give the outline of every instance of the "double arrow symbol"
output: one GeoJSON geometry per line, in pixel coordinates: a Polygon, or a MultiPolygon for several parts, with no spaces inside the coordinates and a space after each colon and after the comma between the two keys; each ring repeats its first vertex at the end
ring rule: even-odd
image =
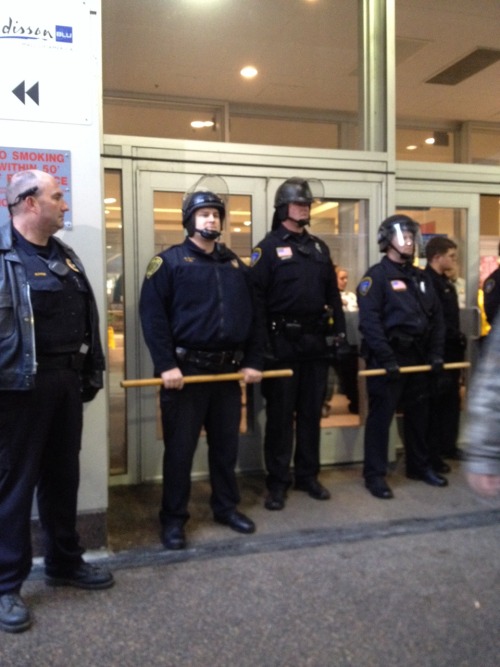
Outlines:
{"type": "Polygon", "coordinates": [[[12,91],[21,102],[25,105],[25,98],[27,94],[38,106],[39,104],[39,82],[35,83],[29,90],[25,90],[25,81],[23,81],[16,87],[12,91]]]}

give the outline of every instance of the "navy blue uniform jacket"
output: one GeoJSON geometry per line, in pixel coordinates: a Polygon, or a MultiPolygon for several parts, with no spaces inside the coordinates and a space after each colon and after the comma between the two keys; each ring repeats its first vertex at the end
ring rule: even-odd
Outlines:
{"type": "Polygon", "coordinates": [[[150,261],[143,284],[140,299],[140,315],[144,336],[153,360],[155,375],[179,366],[174,352],[176,346],[194,350],[232,350],[242,347],[244,354],[241,366],[261,369],[263,364],[260,328],[257,323],[248,268],[231,250],[218,243],[213,253],[207,254],[188,238],[182,244],[173,246],[156,256],[150,261]]]}
{"type": "Polygon", "coordinates": [[[409,264],[401,265],[383,257],[380,263],[370,267],[358,285],[357,294],[359,309],[359,328],[364,340],[361,352],[382,365],[397,361],[390,342],[391,338],[402,334],[418,340],[426,358],[427,363],[436,358],[442,358],[445,332],[441,306],[430,279],[422,270],[409,264]]]}

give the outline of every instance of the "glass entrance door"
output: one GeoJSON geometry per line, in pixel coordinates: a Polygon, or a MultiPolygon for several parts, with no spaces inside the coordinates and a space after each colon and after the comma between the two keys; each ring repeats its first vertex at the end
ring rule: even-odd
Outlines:
{"type": "MultiPolygon", "coordinates": [[[[426,266],[425,253],[425,243],[435,235],[444,236],[454,241],[458,247],[458,273],[453,278],[459,300],[460,310],[461,330],[466,334],[468,341],[466,359],[474,364],[478,353],[477,341],[480,336],[480,313],[478,308],[479,264],[479,195],[424,192],[400,192],[398,196],[398,212],[408,215],[420,224],[423,240],[423,244],[418,261],[422,268],[426,266]]],[[[465,406],[467,385],[471,372],[464,371],[462,375],[462,405],[465,406]]]]}
{"type": "MultiPolygon", "coordinates": [[[[105,177],[107,202],[108,290],[108,338],[110,417],[110,454],[112,483],[125,484],[160,479],[163,449],[157,387],[121,390],[120,379],[152,377],[152,366],[147,348],[143,342],[138,315],[138,297],[147,265],[154,254],[183,239],[181,208],[183,195],[203,174],[194,172],[180,173],[142,169],[125,173],[121,183],[120,170],[108,168],[105,177]],[[133,183],[133,191],[129,193],[127,183],[133,183]]],[[[347,274],[347,291],[354,291],[368,264],[368,219],[380,206],[382,190],[379,183],[345,181],[322,179],[325,195],[313,205],[310,232],[321,237],[329,245],[334,263],[347,274]]],[[[249,258],[251,249],[270,229],[274,206],[274,194],[284,178],[224,176],[230,190],[229,213],[223,240],[244,260],[249,258]]],[[[322,427],[321,459],[323,464],[358,461],[362,459],[362,410],[352,409],[348,386],[357,386],[356,369],[354,364],[352,383],[332,368],[322,427]]],[[[251,387],[243,393],[244,400],[239,467],[243,470],[262,470],[262,439],[264,408],[258,387],[251,387]]],[[[205,476],[207,472],[206,451],[202,434],[193,467],[194,476],[205,476]]],[[[357,344],[357,313],[355,307],[347,313],[349,339],[355,351],[357,344]]]]}

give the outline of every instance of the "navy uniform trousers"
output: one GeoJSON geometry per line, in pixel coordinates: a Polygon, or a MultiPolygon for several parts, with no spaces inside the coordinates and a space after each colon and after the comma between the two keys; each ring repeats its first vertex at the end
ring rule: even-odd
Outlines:
{"type": "Polygon", "coordinates": [[[293,376],[289,378],[278,378],[262,380],[261,390],[266,402],[266,421],[264,447],[265,463],[267,472],[266,485],[269,490],[288,488],[292,481],[289,469],[293,455],[295,479],[300,480],[316,478],[319,472],[320,450],[320,422],[327,381],[328,363],[326,359],[296,360],[281,363],[281,367],[293,369],[293,376]],[[294,424],[296,441],[294,451],[294,424]]]}
{"type": "Polygon", "coordinates": [[[18,591],[30,572],[32,561],[30,522],[34,492],[36,487],[39,516],[45,542],[45,567],[63,571],[81,561],[82,549],[76,532],[77,498],[79,482],[79,453],[81,444],[82,416],[81,383],[76,369],[38,371],[36,378],[36,388],[29,391],[0,391],[0,594],[18,591]]]}
{"type": "MultiPolygon", "coordinates": [[[[181,391],[161,389],[160,396],[164,444],[163,471],[163,490],[160,520],[163,525],[173,521],[185,522],[189,519],[188,505],[191,487],[191,467],[201,430],[204,426],[207,435],[209,471],[212,490],[210,504],[214,515],[223,516],[233,511],[240,500],[235,470],[238,452],[241,411],[241,389],[237,380],[185,385],[181,391]]],[[[192,368],[189,374],[183,367],[184,375],[207,372],[192,368]]],[[[234,368],[223,370],[234,372],[234,368]]]]}
{"type": "MultiPolygon", "coordinates": [[[[389,431],[392,420],[398,408],[404,413],[403,426],[403,437],[406,461],[406,473],[419,475],[430,469],[429,451],[427,443],[429,412],[429,373],[412,373],[408,374],[400,374],[399,379],[392,381],[385,376],[366,377],[369,408],[365,426],[364,445],[364,464],[363,473],[366,480],[372,477],[384,477],[387,473],[389,431]]],[[[404,354],[396,353],[400,366],[421,365],[424,361],[419,353],[409,350],[404,354]]]]}

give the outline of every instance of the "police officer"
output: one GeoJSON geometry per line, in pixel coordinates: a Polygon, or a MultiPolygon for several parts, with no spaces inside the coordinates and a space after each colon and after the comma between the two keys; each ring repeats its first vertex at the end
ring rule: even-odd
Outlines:
{"type": "Polygon", "coordinates": [[[218,194],[200,189],[187,195],[183,201],[182,220],[188,237],[182,244],[173,246],[157,255],[150,261],[143,284],[140,299],[140,316],[145,339],[153,360],[155,374],[163,379],[160,396],[164,443],[163,490],[160,518],[162,529],[162,542],[167,549],[184,549],[186,542],[184,526],[189,517],[188,507],[192,461],[202,426],[207,431],[208,457],[212,493],[210,502],[214,520],[242,533],[251,533],[256,529],[253,521],[235,509],[240,499],[235,473],[241,412],[241,392],[238,380],[196,384],[184,384],[184,378],[189,375],[226,373],[241,370],[247,383],[260,382],[262,365],[262,348],[259,339],[248,269],[233,252],[218,242],[225,216],[225,203],[218,194]]]}
{"type": "Polygon", "coordinates": [[[31,569],[30,517],[34,493],[36,488],[40,521],[45,540],[45,564],[46,580],[49,585],[69,585],[86,589],[107,588],[114,584],[112,574],[105,568],[85,563],[76,528],[79,466],[83,413],[82,402],[92,400],[102,385],[104,361],[99,335],[96,303],[82,264],[72,249],[53,235],[63,227],[64,214],[69,209],[54,177],[40,171],[30,170],[14,174],[7,187],[6,197],[12,220],[0,226],[0,628],[9,632],[20,632],[30,627],[31,615],[19,592],[31,569]]]}
{"type": "Polygon", "coordinates": [[[327,500],[331,494],[317,479],[319,468],[320,421],[327,380],[328,362],[327,338],[345,346],[345,320],[328,247],[321,239],[312,235],[305,229],[310,220],[310,212],[313,196],[308,181],[295,177],[287,180],[279,186],[275,195],[275,210],[271,231],[252,252],[251,271],[259,306],[267,324],[268,341],[271,364],[275,367],[292,367],[293,378],[267,379],[262,382],[262,393],[266,400],[266,422],[264,446],[267,494],[264,506],[270,510],[282,510],[285,504],[286,493],[292,482],[290,467],[293,452],[294,420],[296,441],[294,460],[295,488],[306,492],[315,499],[327,500]]]}
{"type": "MultiPolygon", "coordinates": [[[[444,356],[445,363],[464,361],[467,337],[460,331],[460,312],[457,292],[447,274],[457,266],[457,244],[451,239],[441,236],[435,236],[429,240],[425,247],[427,262],[425,272],[430,277],[435,291],[441,303],[445,327],[444,356]]],[[[432,466],[435,471],[446,474],[451,468],[443,459],[460,459],[462,455],[457,446],[460,417],[460,370],[450,370],[431,380],[431,405],[428,440],[432,466]]]]}
{"type": "Polygon", "coordinates": [[[429,416],[429,377],[424,373],[400,374],[400,367],[431,363],[434,374],[442,373],[444,329],[441,307],[428,275],[412,264],[420,226],[408,216],[396,214],[383,221],[378,230],[379,251],[387,253],[380,262],[369,269],[358,285],[359,327],[362,337],[361,355],[365,357],[368,368],[384,368],[386,375],[367,378],[369,409],[365,427],[364,444],[364,477],[366,487],[373,496],[384,499],[392,499],[393,493],[385,479],[387,473],[389,430],[396,408],[401,407],[404,413],[404,441],[407,477],[440,487],[447,486],[447,480],[432,469],[426,441],[429,416]]]}

